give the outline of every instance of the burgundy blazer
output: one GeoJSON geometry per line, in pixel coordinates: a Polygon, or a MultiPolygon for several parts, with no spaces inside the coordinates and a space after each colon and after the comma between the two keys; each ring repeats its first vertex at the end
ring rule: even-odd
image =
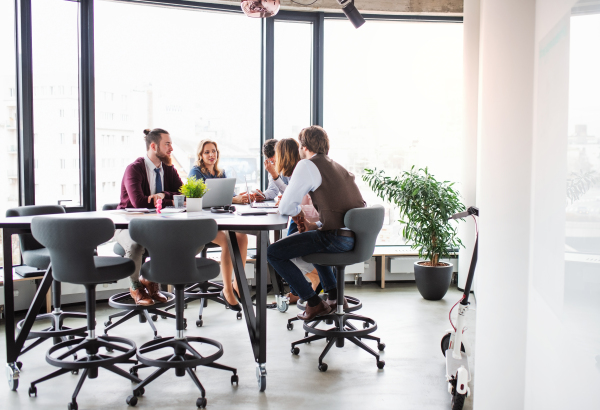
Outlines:
{"type": "MultiPolygon", "coordinates": [[[[127,167],[122,181],[120,203],[117,209],[132,208],[154,208],[154,201],[148,202],[148,198],[151,194],[144,158],[140,157],[127,167]]],[[[168,166],[163,163],[164,177],[164,183],[163,192],[165,195],[163,202],[163,207],[173,205],[173,195],[178,195],[182,182],[174,166],[168,166]]]]}

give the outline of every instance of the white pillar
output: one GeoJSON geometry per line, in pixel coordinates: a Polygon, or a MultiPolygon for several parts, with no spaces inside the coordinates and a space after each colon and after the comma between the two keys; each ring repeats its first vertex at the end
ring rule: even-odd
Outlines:
{"type": "Polygon", "coordinates": [[[475,372],[475,387],[474,408],[489,410],[524,409],[526,340],[529,272],[530,203],[533,113],[535,0],[481,0],[480,70],[480,106],[478,148],[478,198],[481,215],[478,226],[480,231],[477,297],[475,372]]]}
{"type": "MultiPolygon", "coordinates": [[[[480,0],[464,0],[463,25],[463,108],[464,112],[462,154],[462,170],[460,191],[462,195],[465,206],[477,205],[476,199],[477,147],[479,69],[480,0]]],[[[472,218],[467,218],[465,222],[459,222],[459,236],[465,246],[459,250],[458,287],[464,289],[467,278],[475,240],[475,225],[472,218]]]]}

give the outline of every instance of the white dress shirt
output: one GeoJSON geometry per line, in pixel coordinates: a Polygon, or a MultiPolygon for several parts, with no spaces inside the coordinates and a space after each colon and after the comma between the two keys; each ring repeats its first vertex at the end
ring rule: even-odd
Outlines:
{"type": "Polygon", "coordinates": [[[286,188],[279,205],[279,214],[290,216],[295,216],[300,213],[302,200],[307,193],[314,192],[322,183],[322,177],[317,167],[312,161],[306,159],[298,162],[286,188]]]}
{"type": "MultiPolygon", "coordinates": [[[[152,195],[156,194],[156,174],[154,170],[157,168],[151,160],[147,156],[144,156],[147,173],[151,194],[152,195]]],[[[164,170],[162,166],[162,161],[159,167],[158,167],[160,175],[161,180],[161,184],[164,192],[164,170]]]]}

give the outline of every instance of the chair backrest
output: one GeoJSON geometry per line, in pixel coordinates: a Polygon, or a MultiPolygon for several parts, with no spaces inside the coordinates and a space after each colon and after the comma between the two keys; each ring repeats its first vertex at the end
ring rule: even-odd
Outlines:
{"type": "Polygon", "coordinates": [[[102,208],[102,211],[116,210],[119,204],[120,203],[110,203],[108,204],[104,204],[102,208]]]}
{"type": "Polygon", "coordinates": [[[145,275],[146,279],[155,282],[165,284],[177,284],[192,283],[198,281],[198,271],[196,263],[196,257],[201,251],[204,246],[216,237],[218,230],[215,220],[202,218],[173,219],[145,218],[134,218],[129,225],[129,232],[132,239],[147,249],[150,256],[150,272],[145,275]]]}
{"type": "MultiPolygon", "coordinates": [[[[73,283],[86,283],[91,282],[86,279],[94,275],[100,276],[94,262],[95,251],[97,246],[110,240],[114,236],[115,228],[114,223],[108,218],[70,218],[47,216],[40,216],[33,218],[31,226],[32,233],[36,240],[49,250],[52,266],[53,277],[60,282],[73,283]]],[[[99,278],[98,283],[102,282],[99,278]]]]}
{"type": "Polygon", "coordinates": [[[352,209],[347,212],[344,218],[344,222],[346,226],[355,233],[355,244],[353,250],[348,252],[332,254],[322,253],[308,255],[302,259],[308,262],[323,265],[348,265],[368,261],[372,256],[375,248],[377,237],[382,227],[385,213],[384,207],[380,205],[375,205],[370,207],[352,209]]]}
{"type": "MultiPolygon", "coordinates": [[[[57,205],[31,205],[8,209],[6,212],[6,217],[35,216],[39,215],[58,214],[66,212],[63,206],[57,205]]],[[[20,249],[22,253],[31,250],[39,249],[44,247],[30,234],[19,234],[20,249]]]]}

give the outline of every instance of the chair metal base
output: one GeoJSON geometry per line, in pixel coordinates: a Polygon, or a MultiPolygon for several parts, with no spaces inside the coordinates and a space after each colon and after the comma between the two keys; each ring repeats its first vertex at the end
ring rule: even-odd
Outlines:
{"type": "Polygon", "coordinates": [[[127,398],[127,403],[134,406],[137,402],[137,398],[144,394],[144,387],[159,377],[170,369],[175,369],[176,376],[180,377],[184,376],[186,372],[193,381],[200,391],[201,395],[196,402],[197,407],[204,408],[207,403],[205,389],[194,372],[197,366],[205,366],[233,372],[231,379],[232,384],[237,384],[239,380],[237,369],[214,362],[223,355],[223,346],[218,342],[211,339],[199,337],[188,337],[181,339],[171,337],[152,341],[143,345],[138,349],[137,358],[141,364],[133,366],[129,373],[137,377],[139,368],[155,367],[159,368],[133,389],[133,394],[127,398]],[[211,345],[217,348],[216,352],[204,357],[191,346],[191,342],[211,345]],[[173,353],[156,359],[150,358],[144,355],[162,349],[173,349],[173,353]]]}
{"type": "MultiPolygon", "coordinates": [[[[345,296],[348,303],[348,309],[345,310],[345,313],[349,313],[357,311],[362,308],[362,302],[357,298],[350,296],[345,296]]],[[[294,327],[293,322],[301,320],[296,316],[295,317],[288,319],[287,328],[289,330],[293,330],[294,327]]],[[[306,307],[306,302],[302,300],[298,300],[297,306],[299,310],[304,311],[306,307]]],[[[324,300],[327,300],[327,294],[325,293],[319,296],[324,300]]],[[[331,320],[327,320],[326,324],[330,325],[333,323],[331,320]]],[[[305,332],[305,337],[308,337],[308,332],[305,332]]]]}
{"type": "Polygon", "coordinates": [[[117,363],[126,363],[137,364],[137,361],[130,359],[135,355],[136,347],[134,342],[123,338],[102,336],[95,339],[79,338],[60,343],[50,348],[46,355],[46,362],[60,369],[32,382],[29,389],[29,396],[37,396],[37,389],[36,385],[43,382],[69,372],[77,374],[79,370],[83,370],[67,409],[77,410],[78,406],[76,399],[83,384],[87,378],[92,379],[98,377],[98,368],[103,368],[136,383],[142,382],[139,378],[116,366],[117,363]],[[118,350],[121,354],[110,356],[98,353],[101,347],[109,351],[118,350]],[[86,353],[76,360],[64,360],[69,356],[82,351],[86,353]],[[53,353],[61,353],[56,355],[53,353]]]}
{"type": "MultiPolygon", "coordinates": [[[[51,322],[49,327],[42,330],[30,331],[26,340],[37,339],[22,349],[20,355],[25,353],[52,337],[55,345],[62,341],[66,341],[69,337],[76,336],[86,336],[87,327],[83,326],[76,328],[67,327],[63,325],[65,319],[72,318],[86,319],[87,315],[83,313],[73,312],[65,312],[57,308],[53,312],[44,314],[37,315],[35,319],[36,322],[47,320],[51,322]]],[[[25,320],[22,320],[17,323],[17,328],[19,332],[22,330],[25,320]]]]}
{"type": "Polygon", "coordinates": [[[143,306],[137,305],[131,297],[129,292],[124,292],[116,294],[110,297],[108,303],[112,308],[122,309],[122,311],[109,316],[108,320],[104,322],[104,334],[106,335],[108,331],[137,316],[140,323],[147,322],[152,329],[155,338],[160,338],[153,322],[156,321],[159,315],[164,319],[169,318],[175,319],[175,315],[171,314],[166,311],[170,306],[174,306],[174,300],[175,296],[171,293],[162,291],[160,292],[167,298],[167,302],[163,303],[156,303],[151,306],[143,306]],[[113,323],[112,321],[115,318],[121,318],[113,323]],[[166,307],[167,309],[162,309],[166,307]]]}
{"type": "Polygon", "coordinates": [[[380,338],[369,335],[377,330],[377,324],[373,319],[351,313],[339,314],[336,313],[318,317],[309,322],[305,322],[303,326],[305,333],[305,338],[296,341],[291,344],[291,352],[297,356],[301,350],[296,345],[313,342],[317,340],[326,339],[328,343],[319,358],[319,370],[323,371],[327,371],[327,364],[322,361],[334,344],[340,348],[344,346],[345,340],[348,340],[375,357],[377,366],[380,370],[385,366],[385,362],[380,359],[380,355],[364,343],[361,339],[376,340],[378,349],[382,352],[385,348],[385,344],[380,342],[380,338]],[[327,329],[321,329],[317,327],[320,323],[329,321],[333,322],[334,327],[327,329]],[[359,329],[350,322],[355,321],[362,322],[362,329],[359,329]],[[309,337],[308,334],[314,334],[309,337]]]}

